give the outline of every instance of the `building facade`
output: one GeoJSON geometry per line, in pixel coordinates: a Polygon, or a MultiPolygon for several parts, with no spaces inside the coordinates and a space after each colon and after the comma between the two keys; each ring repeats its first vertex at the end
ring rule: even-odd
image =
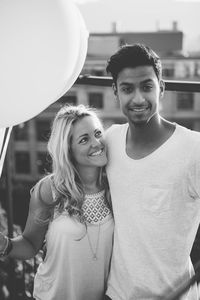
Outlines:
{"type": "MultiPolygon", "coordinates": [[[[115,99],[111,87],[106,87],[75,84],[66,94],[36,117],[25,123],[15,126],[11,136],[7,160],[7,164],[9,163],[10,181],[14,206],[15,222],[23,226],[25,218],[21,218],[24,209],[27,210],[27,203],[29,199],[29,190],[32,185],[48,171],[50,171],[50,160],[46,152],[46,143],[48,139],[52,121],[59,108],[66,103],[90,105],[98,109],[100,115],[106,128],[115,123],[122,123],[127,122],[120,111],[119,104],[115,99]]],[[[117,50],[120,45],[136,43],[140,42],[150,46],[161,56],[163,67],[163,80],[200,81],[200,56],[191,57],[184,55],[183,46],[183,33],[178,31],[176,27],[169,31],[162,31],[143,33],[120,33],[116,32],[108,33],[90,34],[87,57],[81,75],[107,76],[105,69],[107,58],[117,50]]],[[[160,112],[163,117],[194,130],[200,131],[200,93],[182,92],[173,92],[167,91],[160,104],[160,112]]],[[[4,170],[1,180],[1,194],[6,198],[4,191],[6,187],[6,170],[4,170]]]]}

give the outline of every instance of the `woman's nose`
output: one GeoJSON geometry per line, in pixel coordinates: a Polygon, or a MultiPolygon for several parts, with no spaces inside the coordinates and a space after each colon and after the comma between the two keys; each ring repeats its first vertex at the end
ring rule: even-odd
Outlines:
{"type": "Polygon", "coordinates": [[[92,146],[95,147],[102,145],[101,144],[101,142],[99,138],[95,138],[95,136],[92,140],[92,146]]]}

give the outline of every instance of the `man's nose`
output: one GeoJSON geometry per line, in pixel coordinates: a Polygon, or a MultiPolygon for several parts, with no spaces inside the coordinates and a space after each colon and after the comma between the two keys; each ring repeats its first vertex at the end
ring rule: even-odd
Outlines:
{"type": "Polygon", "coordinates": [[[145,99],[142,94],[139,90],[136,90],[135,92],[132,100],[135,105],[140,105],[144,104],[145,100],[145,99]]]}

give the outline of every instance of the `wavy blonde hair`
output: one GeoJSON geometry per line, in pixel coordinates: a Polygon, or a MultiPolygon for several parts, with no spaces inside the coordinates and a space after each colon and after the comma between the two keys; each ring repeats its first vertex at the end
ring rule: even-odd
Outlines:
{"type": "MultiPolygon", "coordinates": [[[[89,107],[82,105],[74,106],[66,105],[59,110],[53,122],[51,133],[48,143],[47,147],[50,155],[52,159],[52,169],[53,181],[58,195],[56,203],[59,207],[59,211],[62,212],[65,208],[70,215],[82,217],[82,204],[84,200],[84,192],[80,177],[78,172],[75,166],[73,161],[73,157],[71,151],[71,145],[72,127],[74,123],[78,121],[87,116],[98,118],[95,110],[89,107]]],[[[105,166],[100,171],[98,180],[99,184],[104,186],[106,193],[106,197],[110,204],[110,196],[107,179],[105,171],[105,166]]]]}

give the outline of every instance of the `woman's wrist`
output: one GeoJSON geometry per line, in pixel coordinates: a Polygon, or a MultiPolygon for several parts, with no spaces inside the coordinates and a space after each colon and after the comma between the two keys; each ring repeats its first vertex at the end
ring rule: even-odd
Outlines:
{"type": "Polygon", "coordinates": [[[5,244],[3,249],[1,250],[0,251],[0,257],[3,257],[8,255],[11,251],[13,247],[12,242],[10,238],[6,236],[4,236],[5,240],[5,244]]]}
{"type": "Polygon", "coordinates": [[[6,247],[7,243],[7,237],[1,233],[0,234],[0,253],[3,252],[6,247]]]}

